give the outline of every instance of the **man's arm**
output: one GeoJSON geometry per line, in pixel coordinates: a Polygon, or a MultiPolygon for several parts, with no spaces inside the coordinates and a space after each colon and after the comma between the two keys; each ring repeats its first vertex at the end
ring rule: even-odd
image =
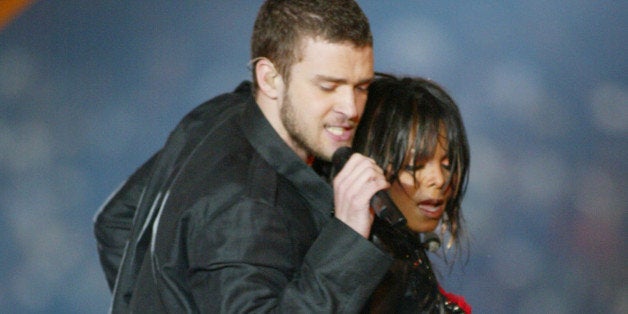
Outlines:
{"type": "Polygon", "coordinates": [[[110,289],[113,290],[114,284],[125,248],[130,236],[134,217],[137,207],[149,179],[150,171],[159,153],[157,153],[146,162],[116,190],[112,194],[99,209],[94,218],[94,231],[97,242],[97,247],[100,261],[110,289]]]}
{"type": "Polygon", "coordinates": [[[298,252],[299,240],[285,223],[278,210],[259,203],[246,201],[240,203],[219,215],[209,223],[192,232],[187,245],[190,259],[189,282],[194,301],[202,313],[241,313],[250,312],[273,313],[356,313],[362,308],[390,266],[393,259],[342,222],[330,218],[309,248],[303,248],[305,254],[298,252]]]}
{"type": "MultiPolygon", "coordinates": [[[[357,154],[348,163],[347,171],[338,175],[341,182],[335,182],[336,196],[336,215],[341,214],[354,224],[353,226],[339,218],[330,218],[320,230],[308,224],[306,217],[301,216],[304,209],[294,204],[280,202],[284,206],[276,207],[268,203],[242,197],[228,208],[185,219],[191,223],[185,236],[190,273],[189,282],[195,302],[202,312],[304,312],[327,313],[359,312],[383,277],[392,263],[392,258],[369,241],[358,229],[368,234],[373,215],[369,208],[369,199],[377,190],[388,186],[379,168],[370,159],[357,154]],[[366,227],[356,228],[356,222],[366,227]]],[[[202,200],[195,208],[207,208],[202,200]]]]}

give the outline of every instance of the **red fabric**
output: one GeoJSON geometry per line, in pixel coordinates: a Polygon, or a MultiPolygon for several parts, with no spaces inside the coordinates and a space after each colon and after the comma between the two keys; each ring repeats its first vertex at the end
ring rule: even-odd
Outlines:
{"type": "Polygon", "coordinates": [[[448,300],[458,305],[465,313],[470,314],[472,313],[472,309],[471,307],[466,301],[463,296],[462,296],[447,292],[440,286],[439,285],[439,290],[441,294],[445,296],[448,300]]]}

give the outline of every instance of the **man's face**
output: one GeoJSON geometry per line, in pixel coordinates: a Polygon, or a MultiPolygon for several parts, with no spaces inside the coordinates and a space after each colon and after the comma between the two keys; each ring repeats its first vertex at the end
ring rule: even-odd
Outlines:
{"type": "Polygon", "coordinates": [[[331,43],[319,40],[305,39],[301,59],[290,68],[290,80],[281,100],[280,117],[284,130],[288,144],[301,156],[312,155],[329,161],[337,148],[344,146],[350,146],[359,120],[363,112],[367,96],[368,86],[374,77],[372,47],[357,48],[350,44],[331,43]]]}

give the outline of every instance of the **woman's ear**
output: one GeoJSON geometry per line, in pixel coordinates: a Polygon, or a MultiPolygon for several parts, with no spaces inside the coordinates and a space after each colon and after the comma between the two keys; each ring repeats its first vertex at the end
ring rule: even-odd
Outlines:
{"type": "Polygon", "coordinates": [[[283,89],[283,84],[282,77],[276,69],[273,63],[269,60],[265,58],[260,58],[255,64],[255,71],[256,79],[258,83],[259,91],[265,94],[269,98],[273,99],[277,99],[282,93],[283,89]]]}

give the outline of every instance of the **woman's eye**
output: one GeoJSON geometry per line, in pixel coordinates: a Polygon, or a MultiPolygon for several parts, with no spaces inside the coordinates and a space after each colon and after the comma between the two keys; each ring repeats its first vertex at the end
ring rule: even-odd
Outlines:
{"type": "Polygon", "coordinates": [[[423,165],[421,164],[419,165],[408,165],[404,167],[404,170],[409,172],[413,173],[417,171],[422,169],[423,167],[423,165]]]}
{"type": "Polygon", "coordinates": [[[450,163],[447,161],[448,162],[443,162],[441,165],[442,168],[448,171],[451,171],[452,167],[450,163]]]}

